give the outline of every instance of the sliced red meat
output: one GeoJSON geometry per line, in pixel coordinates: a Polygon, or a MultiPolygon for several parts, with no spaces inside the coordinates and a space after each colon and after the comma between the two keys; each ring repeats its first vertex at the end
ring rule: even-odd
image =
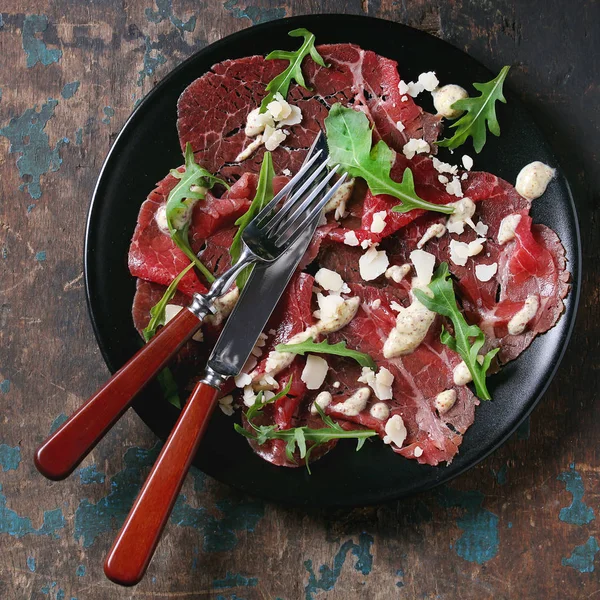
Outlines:
{"type": "MultiPolygon", "coordinates": [[[[320,67],[309,58],[305,59],[302,67],[306,82],[312,92],[293,84],[287,100],[301,108],[303,116],[302,123],[291,128],[291,132],[283,144],[272,153],[277,174],[287,168],[294,172],[298,169],[317,132],[322,128],[330,107],[337,102],[363,110],[375,125],[376,138],[382,138],[393,147],[400,150],[407,139],[424,137],[431,142],[438,137],[439,119],[423,112],[408,95],[403,103],[398,90],[399,77],[396,62],[350,44],[320,45],[319,50],[329,68],[320,67]],[[404,132],[399,131],[396,122],[403,122],[404,132]]],[[[235,163],[236,157],[252,140],[245,135],[244,130],[247,114],[259,105],[266,92],[265,85],[289,64],[281,60],[267,61],[261,55],[217,63],[211,71],[193,82],[184,92],[178,101],[178,129],[181,146],[191,143],[198,161],[210,171],[233,181],[246,172],[258,173],[262,161],[263,147],[241,164],[235,163]]]]}
{"type": "MultiPolygon", "coordinates": [[[[173,280],[190,262],[183,252],[174,244],[168,233],[160,229],[155,217],[160,207],[165,205],[168,195],[178,181],[170,174],[157,184],[157,188],[151,192],[146,201],[142,204],[129,252],[129,268],[132,275],[147,280],[164,285],[169,285],[173,280]]],[[[198,202],[194,207],[189,233],[190,242],[193,250],[198,252],[207,238],[220,228],[229,225],[245,212],[256,192],[256,176],[247,174],[219,199],[208,192],[205,199],[198,202]]],[[[207,289],[193,270],[186,274],[177,288],[189,296],[196,292],[203,293],[207,289]]]]}

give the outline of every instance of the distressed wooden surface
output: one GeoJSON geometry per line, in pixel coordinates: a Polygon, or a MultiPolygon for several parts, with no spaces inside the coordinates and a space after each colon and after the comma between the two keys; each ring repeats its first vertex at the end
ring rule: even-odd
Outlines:
{"type": "Polygon", "coordinates": [[[253,2],[246,0],[37,1],[5,0],[0,5],[0,482],[0,599],[84,600],[166,598],[265,599],[433,598],[454,599],[600,598],[599,506],[600,484],[600,408],[594,402],[600,382],[598,335],[600,331],[598,197],[600,186],[599,102],[600,6],[596,0],[565,1],[466,0],[253,2]],[[196,50],[229,33],[269,19],[318,11],[363,13],[395,20],[426,30],[462,48],[494,70],[512,63],[510,86],[524,98],[549,139],[572,184],[582,226],[585,265],[582,302],[574,338],[560,370],[531,420],[499,452],[448,486],[402,502],[351,511],[297,512],[237,494],[196,471],[189,477],[145,581],[134,589],[121,590],[104,579],[101,562],[157,451],[157,442],[133,414],[128,414],[69,481],[51,484],[36,473],[31,460],[34,447],[107,377],[87,316],[82,283],[82,247],[88,202],[104,156],[136,102],[171,69],[196,50]]]}

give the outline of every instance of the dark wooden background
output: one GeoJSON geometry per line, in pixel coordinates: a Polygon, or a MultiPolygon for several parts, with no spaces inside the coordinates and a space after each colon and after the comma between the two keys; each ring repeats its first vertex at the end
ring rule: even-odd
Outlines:
{"type": "Polygon", "coordinates": [[[598,336],[600,332],[598,214],[600,182],[599,104],[600,6],[597,0],[451,0],[377,0],[272,2],[244,0],[52,0],[3,0],[0,4],[0,550],[0,599],[62,600],[209,598],[228,600],[396,598],[465,599],[600,598],[600,457],[598,453],[600,410],[595,401],[600,380],[598,336]],[[166,73],[193,52],[231,32],[271,19],[315,12],[352,12],[392,19],[425,30],[464,49],[493,70],[512,64],[509,86],[525,100],[550,141],[572,185],[581,221],[585,264],[582,300],[575,334],[560,371],[533,416],[500,451],[448,486],[401,502],[350,511],[302,511],[286,509],[238,494],[196,471],[189,477],[145,581],[134,589],[121,590],[104,579],[101,562],[157,451],[157,442],[133,414],[128,414],[69,481],[51,484],[36,473],[31,460],[34,447],[108,377],[87,317],[82,280],[82,251],[87,205],[104,156],[133,107],[166,73]]]}

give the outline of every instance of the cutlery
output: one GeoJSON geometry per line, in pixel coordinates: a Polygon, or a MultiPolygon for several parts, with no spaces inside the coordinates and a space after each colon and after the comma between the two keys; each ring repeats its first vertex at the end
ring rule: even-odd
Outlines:
{"type": "Polygon", "coordinates": [[[307,212],[320,213],[323,204],[316,201],[335,173],[335,168],[326,174],[326,151],[323,136],[319,133],[301,169],[245,228],[242,236],[243,248],[238,262],[216,280],[205,295],[195,294],[188,310],[182,310],[146,344],[98,391],[37,449],[33,461],[41,474],[52,480],[64,479],[74,470],[128,408],[136,395],[157,373],[161,371],[177,352],[199,329],[204,318],[214,311],[213,302],[230,289],[239,273],[251,263],[270,264],[295,243],[308,223],[307,212]],[[285,200],[279,212],[273,211],[285,200]]]}
{"type": "Polygon", "coordinates": [[[150,561],[206,428],[218,397],[220,388],[227,379],[240,373],[275,307],[313,236],[321,210],[336,192],[347,177],[344,173],[325,195],[322,190],[312,195],[323,194],[315,207],[305,218],[303,234],[293,247],[272,265],[257,265],[233,312],[230,316],[212,352],[203,375],[193,391],[137,498],[108,555],[104,567],[105,573],[110,580],[121,585],[134,585],[141,580],[150,561]]]}

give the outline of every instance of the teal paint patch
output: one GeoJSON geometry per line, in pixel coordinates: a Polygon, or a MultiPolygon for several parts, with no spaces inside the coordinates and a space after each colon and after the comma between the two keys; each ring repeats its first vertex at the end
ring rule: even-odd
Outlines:
{"type": "Polygon", "coordinates": [[[159,23],[168,18],[174,26],[183,34],[183,32],[194,32],[196,25],[196,17],[192,16],[185,22],[174,15],[172,0],[156,0],[156,5],[158,10],[154,11],[149,8],[145,8],[145,15],[148,20],[153,23],[159,23]]]}
{"type": "Polygon", "coordinates": [[[398,569],[396,572],[396,576],[400,579],[397,583],[396,581],[396,587],[400,588],[404,587],[403,576],[404,578],[404,572],[402,569],[398,569]]]}
{"type": "Polygon", "coordinates": [[[562,558],[562,565],[571,567],[577,570],[581,573],[587,573],[592,572],[596,569],[594,563],[596,554],[600,549],[597,540],[591,535],[590,537],[584,545],[575,547],[570,557],[562,558]]]}
{"type": "MultiPolygon", "coordinates": [[[[0,382],[0,392],[4,394],[8,394],[10,390],[10,382],[8,379],[4,379],[4,380],[0,382]]],[[[8,254],[7,252],[3,257],[3,258],[7,258],[8,254]]]]}
{"type": "Polygon", "coordinates": [[[97,471],[97,468],[95,464],[85,467],[81,468],[79,472],[80,480],[82,484],[104,483],[105,479],[105,473],[97,471]]]}
{"type": "Polygon", "coordinates": [[[146,77],[151,76],[159,66],[166,63],[166,57],[159,52],[154,56],[151,55],[158,48],[157,44],[152,43],[149,36],[145,36],[144,41],[144,45],[143,68],[138,72],[139,76],[137,82],[137,86],[142,86],[146,77]]]}
{"type": "Polygon", "coordinates": [[[2,249],[1,254],[3,259],[7,259],[8,257],[8,250],[6,247],[2,247],[2,249]]]}
{"type": "Polygon", "coordinates": [[[79,577],[83,577],[86,573],[86,569],[85,565],[81,564],[83,565],[79,565],[76,570],[76,575],[79,577]]]}
{"type": "Polygon", "coordinates": [[[266,22],[277,19],[284,18],[286,14],[285,8],[266,8],[249,5],[242,9],[243,8],[238,7],[239,0],[226,0],[223,4],[224,8],[231,13],[233,17],[241,19],[244,18],[249,19],[253,25],[266,22]]]}
{"type": "Polygon", "coordinates": [[[502,485],[506,484],[507,480],[507,471],[508,465],[504,464],[497,472],[492,469],[492,471],[495,477],[498,484],[502,485]]]}
{"type": "Polygon", "coordinates": [[[2,13],[0,13],[0,30],[2,30],[4,26],[4,23],[2,13]]]}
{"type": "Polygon", "coordinates": [[[27,68],[32,67],[38,63],[46,66],[59,61],[62,56],[62,51],[59,49],[48,49],[43,40],[36,37],[36,34],[45,32],[48,27],[48,18],[44,15],[26,15],[24,21],[22,32],[22,45],[27,57],[26,62],[27,68]]]}
{"type": "Polygon", "coordinates": [[[226,572],[226,576],[222,579],[217,579],[213,580],[213,588],[223,588],[246,587],[256,587],[258,584],[258,579],[254,577],[246,577],[240,574],[237,574],[226,572]]]}
{"type": "Polygon", "coordinates": [[[589,523],[596,518],[592,507],[586,505],[582,500],[585,492],[584,485],[581,475],[575,469],[575,465],[571,463],[569,471],[562,472],[556,479],[566,484],[566,490],[572,494],[572,501],[569,507],[560,508],[559,519],[566,523],[579,526],[589,523]]]}
{"type": "Polygon", "coordinates": [[[64,590],[63,589],[59,589],[56,596],[56,600],[64,600],[66,594],[64,590]]]}
{"type": "Polygon", "coordinates": [[[190,473],[194,482],[193,488],[195,492],[202,492],[205,486],[206,476],[204,473],[195,467],[191,466],[190,473]]]}
{"type": "Polygon", "coordinates": [[[28,191],[29,195],[34,199],[39,199],[42,193],[41,186],[41,176],[48,173],[58,171],[62,163],[59,149],[68,144],[67,138],[60,139],[52,149],[49,143],[49,135],[44,131],[47,124],[54,114],[54,110],[58,103],[55,99],[49,98],[47,102],[43,104],[39,112],[34,108],[28,109],[21,115],[10,120],[9,124],[0,130],[0,136],[6,137],[10,142],[9,153],[20,155],[16,162],[23,183],[19,189],[28,191]]]}
{"type": "Polygon", "coordinates": [[[104,107],[103,111],[105,115],[105,116],[102,120],[103,125],[104,124],[110,124],[112,116],[113,117],[115,113],[115,112],[113,108],[109,106],[105,107],[104,107]]]}
{"type": "Polygon", "coordinates": [[[44,512],[43,523],[38,530],[32,526],[31,520],[27,517],[21,517],[16,512],[11,509],[7,508],[7,499],[5,495],[1,493],[3,488],[0,483],[0,534],[5,533],[17,538],[20,538],[26,535],[49,536],[55,538],[59,537],[56,532],[65,527],[65,520],[61,509],[56,509],[44,512]]]}
{"type": "Polygon", "coordinates": [[[480,491],[462,491],[454,490],[444,486],[438,493],[438,499],[441,506],[448,508],[457,507],[466,511],[456,522],[459,528],[465,532],[454,544],[454,549],[458,555],[468,561],[483,564],[496,556],[498,552],[499,541],[498,524],[499,520],[498,516],[482,508],[484,496],[480,491]]]}
{"type": "Polygon", "coordinates": [[[21,462],[21,449],[18,445],[14,447],[11,447],[5,444],[0,444],[0,466],[3,471],[16,470],[21,462]]]}
{"type": "Polygon", "coordinates": [[[46,260],[46,251],[40,251],[35,254],[35,260],[39,262],[42,262],[46,260]]]}
{"type": "Polygon", "coordinates": [[[28,568],[31,572],[35,572],[36,570],[36,562],[34,557],[28,557],[26,561],[26,562],[28,568]]]}
{"type": "Polygon", "coordinates": [[[36,206],[36,205],[37,204],[33,203],[27,206],[27,212],[28,214],[31,213],[36,206]]]}
{"type": "Polygon", "coordinates": [[[81,145],[83,141],[83,127],[82,129],[81,127],[77,129],[75,135],[75,141],[76,145],[81,145]]]}
{"type": "Polygon", "coordinates": [[[321,565],[318,570],[319,574],[318,579],[314,571],[312,560],[305,561],[304,565],[309,575],[309,580],[305,587],[305,596],[306,600],[314,600],[315,595],[322,591],[331,591],[336,584],[346,560],[349,550],[356,558],[355,569],[364,575],[368,575],[372,570],[373,557],[371,553],[371,547],[374,541],[372,536],[363,532],[360,534],[358,545],[351,539],[344,542],[334,557],[332,567],[325,564],[321,565]]]}
{"type": "Polygon", "coordinates": [[[234,549],[238,543],[237,531],[253,531],[258,523],[264,517],[264,503],[258,500],[248,499],[243,499],[236,502],[230,499],[225,499],[217,503],[216,507],[221,513],[221,517],[216,517],[209,513],[204,507],[194,508],[186,504],[186,495],[180,495],[176,502],[171,515],[171,523],[183,527],[192,527],[204,533],[203,549],[208,552],[228,551],[234,549]]]}
{"type": "Polygon", "coordinates": [[[81,540],[84,547],[90,547],[99,535],[117,528],[122,525],[141,487],[143,480],[143,469],[152,465],[160,452],[161,445],[158,441],[151,449],[145,449],[134,447],[128,449],[124,456],[124,468],[110,479],[111,492],[94,504],[87,499],[81,500],[75,513],[74,536],[76,541],[81,540]]]}
{"type": "Polygon", "coordinates": [[[80,81],[75,81],[70,83],[65,84],[61,92],[62,99],[69,99],[73,97],[78,90],[80,86],[80,81]]]}
{"type": "Polygon", "coordinates": [[[49,434],[51,434],[58,430],[58,429],[63,423],[67,421],[68,417],[63,413],[61,413],[61,414],[57,416],[51,425],[49,432],[49,434]]]}

